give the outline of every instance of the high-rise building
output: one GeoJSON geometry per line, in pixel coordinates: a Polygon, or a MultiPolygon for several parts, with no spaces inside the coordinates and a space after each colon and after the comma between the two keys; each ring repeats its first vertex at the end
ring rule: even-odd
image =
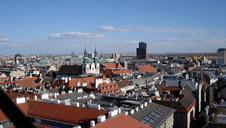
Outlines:
{"type": "Polygon", "coordinates": [[[139,48],[136,49],[137,60],[138,59],[146,59],[147,57],[147,44],[143,42],[139,42],[139,48]]]}
{"type": "Polygon", "coordinates": [[[84,53],[84,57],[88,57],[88,53],[86,47],[85,48],[84,53]]]}
{"type": "Polygon", "coordinates": [[[97,48],[96,50],[96,46],[95,44],[94,56],[95,57],[99,56],[98,55],[97,48]]]}
{"type": "Polygon", "coordinates": [[[219,48],[217,51],[216,64],[221,65],[226,65],[226,48],[219,48]]]}

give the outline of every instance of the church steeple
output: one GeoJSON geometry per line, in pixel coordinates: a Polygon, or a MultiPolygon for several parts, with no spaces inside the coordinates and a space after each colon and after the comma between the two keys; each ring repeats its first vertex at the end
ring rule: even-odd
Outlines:
{"type": "Polygon", "coordinates": [[[97,53],[98,55],[96,48],[96,44],[95,44],[94,57],[94,58],[97,57],[97,53]]]}
{"type": "Polygon", "coordinates": [[[85,46],[84,53],[84,57],[88,57],[88,53],[86,48],[86,44],[85,46]]]}

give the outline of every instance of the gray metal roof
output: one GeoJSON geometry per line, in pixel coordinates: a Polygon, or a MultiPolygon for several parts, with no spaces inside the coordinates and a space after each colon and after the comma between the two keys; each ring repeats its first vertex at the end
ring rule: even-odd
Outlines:
{"type": "Polygon", "coordinates": [[[153,103],[150,103],[145,107],[142,109],[139,108],[139,111],[138,111],[131,115],[130,116],[135,119],[148,125],[152,127],[160,127],[164,121],[168,119],[170,115],[174,113],[175,111],[174,109],[164,106],[158,104],[151,102],[153,103]]]}

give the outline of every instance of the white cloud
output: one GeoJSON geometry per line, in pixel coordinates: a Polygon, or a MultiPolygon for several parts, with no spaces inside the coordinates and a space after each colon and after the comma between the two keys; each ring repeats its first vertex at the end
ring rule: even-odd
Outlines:
{"type": "Polygon", "coordinates": [[[130,29],[125,27],[126,28],[120,28],[116,27],[118,28],[112,26],[102,25],[97,29],[97,31],[106,32],[125,32],[130,31],[130,29]]]}
{"type": "Polygon", "coordinates": [[[64,39],[71,38],[86,39],[93,39],[100,38],[104,37],[104,34],[87,33],[83,32],[66,32],[62,33],[51,33],[49,37],[52,38],[57,38],[64,39]]]}
{"type": "Polygon", "coordinates": [[[158,27],[142,26],[139,26],[131,28],[132,31],[139,32],[146,32],[161,33],[184,33],[192,35],[196,35],[200,33],[206,32],[210,32],[206,29],[200,28],[189,28],[173,27],[158,27]]]}
{"type": "Polygon", "coordinates": [[[123,41],[122,43],[129,44],[137,44],[141,41],[135,40],[125,40],[127,41],[123,41]]]}
{"type": "Polygon", "coordinates": [[[208,29],[198,28],[192,28],[170,27],[154,27],[142,25],[140,26],[129,26],[119,27],[108,25],[102,25],[97,28],[97,31],[104,32],[141,32],[158,33],[168,33],[185,34],[191,36],[197,36],[201,34],[209,33],[212,31],[206,30],[208,29]]]}
{"type": "Polygon", "coordinates": [[[10,39],[3,36],[0,36],[0,42],[6,42],[10,40],[10,39]]]}

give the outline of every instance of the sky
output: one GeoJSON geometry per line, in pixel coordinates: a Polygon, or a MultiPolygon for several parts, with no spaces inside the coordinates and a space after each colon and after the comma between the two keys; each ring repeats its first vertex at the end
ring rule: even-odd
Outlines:
{"type": "Polygon", "coordinates": [[[86,45],[89,52],[93,52],[96,45],[98,52],[109,53],[115,52],[128,53],[134,53],[140,41],[148,43],[148,53],[169,53],[214,52],[221,47],[226,47],[226,0],[0,0],[0,55],[9,55],[19,53],[26,55],[35,54],[70,54],[71,52],[82,53],[86,45]]]}

